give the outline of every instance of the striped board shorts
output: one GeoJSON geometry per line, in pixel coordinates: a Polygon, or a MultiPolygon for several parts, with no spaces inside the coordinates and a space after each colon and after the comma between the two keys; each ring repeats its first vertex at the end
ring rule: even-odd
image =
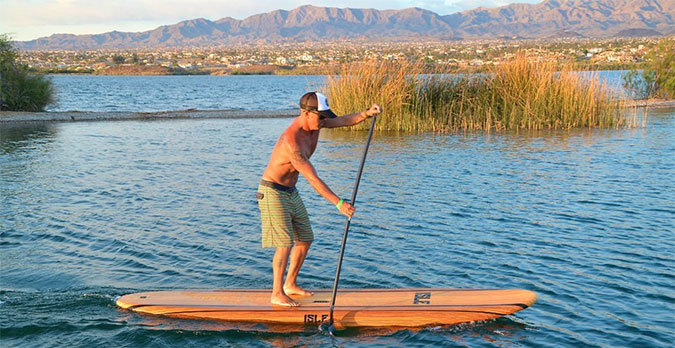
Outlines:
{"type": "Polygon", "coordinates": [[[263,180],[258,187],[257,197],[258,205],[261,214],[262,232],[262,248],[277,247],[291,247],[294,241],[311,242],[314,238],[308,215],[305,207],[296,188],[280,185],[269,181],[263,180]]]}

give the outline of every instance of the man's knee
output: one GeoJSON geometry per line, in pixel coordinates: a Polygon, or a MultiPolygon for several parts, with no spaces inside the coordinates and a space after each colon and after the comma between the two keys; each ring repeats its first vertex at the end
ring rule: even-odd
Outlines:
{"type": "Polygon", "coordinates": [[[312,241],[296,241],[295,243],[295,247],[301,248],[304,249],[309,249],[312,243],[312,241]]]}
{"type": "Polygon", "coordinates": [[[292,247],[277,247],[275,252],[274,257],[276,259],[286,257],[290,254],[292,247]]]}

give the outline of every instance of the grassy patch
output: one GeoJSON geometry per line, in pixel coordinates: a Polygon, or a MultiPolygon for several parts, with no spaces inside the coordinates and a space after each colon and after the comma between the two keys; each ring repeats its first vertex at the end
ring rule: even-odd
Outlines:
{"type": "Polygon", "coordinates": [[[460,130],[567,129],[579,127],[618,127],[632,125],[625,108],[626,104],[614,95],[609,87],[602,83],[596,76],[586,77],[574,71],[572,65],[561,68],[554,63],[531,62],[521,57],[510,62],[491,67],[485,74],[427,74],[428,70],[423,64],[407,62],[370,62],[344,66],[338,75],[330,76],[322,90],[329,96],[332,108],[338,113],[347,113],[364,109],[374,102],[382,103],[386,114],[378,123],[377,130],[446,132],[460,130]]]}

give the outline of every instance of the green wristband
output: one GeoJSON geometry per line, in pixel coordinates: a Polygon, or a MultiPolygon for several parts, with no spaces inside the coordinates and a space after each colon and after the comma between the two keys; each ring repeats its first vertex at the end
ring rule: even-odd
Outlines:
{"type": "Polygon", "coordinates": [[[339,199],[341,200],[336,204],[336,208],[339,210],[344,201],[343,199],[339,199]]]}

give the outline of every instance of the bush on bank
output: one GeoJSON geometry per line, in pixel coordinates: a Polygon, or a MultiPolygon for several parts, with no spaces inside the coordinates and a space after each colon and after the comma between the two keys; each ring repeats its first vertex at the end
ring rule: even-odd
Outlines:
{"type": "MultiPolygon", "coordinates": [[[[571,65],[562,69],[555,63],[533,62],[521,57],[512,61],[494,66],[486,74],[426,74],[423,64],[407,62],[372,62],[355,64],[343,67],[338,75],[329,77],[323,89],[330,99],[332,108],[338,113],[345,113],[363,109],[373,102],[383,103],[386,115],[376,125],[378,130],[408,131],[429,131],[444,132],[460,130],[471,130],[568,129],[578,127],[616,127],[629,125],[625,103],[615,96],[612,91],[595,76],[589,76],[573,71],[571,65]]],[[[363,129],[369,125],[359,125],[363,129]]]]}
{"type": "Polygon", "coordinates": [[[633,96],[638,99],[657,98],[675,99],[675,40],[671,38],[665,38],[660,41],[657,46],[646,55],[642,70],[635,65],[629,73],[624,76],[624,87],[632,92],[633,96]]]}
{"type": "Polygon", "coordinates": [[[50,80],[43,75],[30,73],[26,66],[17,62],[18,55],[11,43],[9,35],[0,34],[0,110],[11,111],[43,111],[46,106],[53,102],[54,91],[50,80]]]}

